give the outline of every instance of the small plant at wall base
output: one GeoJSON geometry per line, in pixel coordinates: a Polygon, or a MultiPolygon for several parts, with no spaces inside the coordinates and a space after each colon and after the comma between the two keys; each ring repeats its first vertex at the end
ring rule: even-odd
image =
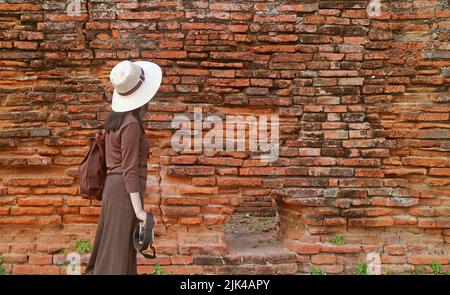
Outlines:
{"type": "Polygon", "coordinates": [[[156,263],[154,266],[154,268],[152,274],[155,275],[165,275],[165,273],[160,264],[161,263],[156,263]]]}
{"type": "Polygon", "coordinates": [[[412,275],[425,275],[425,273],[426,273],[424,269],[416,269],[412,271],[411,274],[412,275]]]}
{"type": "Polygon", "coordinates": [[[345,240],[343,236],[341,235],[333,235],[330,240],[331,243],[335,245],[341,245],[345,244],[345,240]]]}
{"type": "Polygon", "coordinates": [[[5,275],[6,273],[6,271],[3,265],[3,258],[4,257],[0,256],[0,275],[5,275]]]}
{"type": "Polygon", "coordinates": [[[432,272],[433,274],[438,275],[442,274],[442,272],[441,267],[442,267],[441,263],[435,262],[431,262],[428,264],[432,270],[432,272]]]}
{"type": "Polygon", "coordinates": [[[322,271],[319,267],[315,266],[312,266],[310,272],[311,275],[326,275],[326,273],[322,271]]]}
{"type": "Polygon", "coordinates": [[[368,264],[363,262],[356,265],[353,271],[354,274],[357,275],[368,275],[368,264]]]}
{"type": "Polygon", "coordinates": [[[76,240],[70,244],[69,249],[70,249],[78,253],[79,254],[85,254],[90,252],[92,248],[91,241],[89,240],[76,240]]]}

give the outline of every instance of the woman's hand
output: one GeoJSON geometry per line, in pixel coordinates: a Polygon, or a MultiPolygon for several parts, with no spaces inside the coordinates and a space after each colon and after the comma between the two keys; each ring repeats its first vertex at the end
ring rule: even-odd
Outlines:
{"type": "MultiPolygon", "coordinates": [[[[141,227],[145,229],[147,224],[146,225],[147,219],[147,213],[145,211],[142,211],[138,212],[137,218],[141,220],[140,225],[141,227]]],[[[155,216],[153,216],[153,225],[156,226],[157,224],[157,220],[155,216]]]]}
{"type": "Polygon", "coordinates": [[[136,212],[136,217],[142,222],[146,222],[147,217],[147,213],[145,211],[141,209],[142,210],[140,210],[136,212]]]}
{"type": "Polygon", "coordinates": [[[144,229],[146,228],[146,220],[145,220],[141,222],[140,223],[140,227],[144,229]]]}

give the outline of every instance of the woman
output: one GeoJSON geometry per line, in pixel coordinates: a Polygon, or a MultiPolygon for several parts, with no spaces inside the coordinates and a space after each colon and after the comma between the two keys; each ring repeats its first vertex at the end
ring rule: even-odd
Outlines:
{"type": "Polygon", "coordinates": [[[108,117],[105,126],[106,136],[105,142],[107,175],[102,197],[102,205],[95,240],[88,265],[86,269],[86,274],[137,274],[136,252],[133,246],[132,233],[135,224],[140,221],[141,226],[145,226],[146,214],[143,209],[143,200],[146,188],[147,168],[147,161],[149,153],[149,147],[141,120],[149,102],[156,93],[161,83],[162,73],[160,67],[154,63],[140,61],[136,62],[124,61],[112,68],[110,79],[114,89],[112,101],[112,110],[108,117]]]}

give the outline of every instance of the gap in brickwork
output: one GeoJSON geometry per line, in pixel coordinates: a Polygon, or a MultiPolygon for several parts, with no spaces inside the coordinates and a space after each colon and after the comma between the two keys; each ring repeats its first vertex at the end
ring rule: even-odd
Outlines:
{"type": "MultiPolygon", "coordinates": [[[[229,252],[226,256],[222,258],[225,263],[224,269],[229,273],[238,274],[294,274],[298,273],[297,255],[284,247],[279,231],[279,219],[274,207],[270,206],[267,210],[263,210],[264,214],[257,214],[256,211],[241,212],[237,211],[230,216],[230,221],[224,225],[225,242],[228,248],[229,252]],[[236,261],[234,267],[228,269],[226,264],[230,261],[236,261]]],[[[222,273],[219,268],[218,273],[222,273]]]]}
{"type": "Polygon", "coordinates": [[[284,248],[278,231],[277,218],[274,214],[257,215],[252,212],[236,212],[230,216],[230,221],[224,225],[225,242],[229,249],[230,253],[244,256],[249,255],[263,255],[267,256],[280,254],[283,253],[289,253],[289,251],[284,248]]]}
{"type": "Polygon", "coordinates": [[[282,247],[279,241],[276,219],[276,213],[275,209],[272,205],[272,197],[263,193],[258,193],[259,189],[255,191],[247,190],[241,198],[241,202],[236,206],[234,213],[231,215],[228,223],[224,225],[225,242],[231,253],[236,253],[259,252],[265,250],[282,247]]]}

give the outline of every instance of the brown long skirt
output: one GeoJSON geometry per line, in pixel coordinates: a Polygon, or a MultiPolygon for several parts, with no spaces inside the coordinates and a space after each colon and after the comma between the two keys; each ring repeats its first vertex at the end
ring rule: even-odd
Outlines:
{"type": "MultiPolygon", "coordinates": [[[[135,224],[139,222],[135,215],[129,195],[126,190],[125,184],[121,174],[108,174],[106,180],[102,196],[102,203],[99,222],[89,262],[88,263],[85,274],[102,275],[133,275],[137,274],[136,252],[133,246],[132,237],[132,232],[135,224]]],[[[142,202],[146,187],[146,180],[140,177],[140,194],[142,202]]]]}

